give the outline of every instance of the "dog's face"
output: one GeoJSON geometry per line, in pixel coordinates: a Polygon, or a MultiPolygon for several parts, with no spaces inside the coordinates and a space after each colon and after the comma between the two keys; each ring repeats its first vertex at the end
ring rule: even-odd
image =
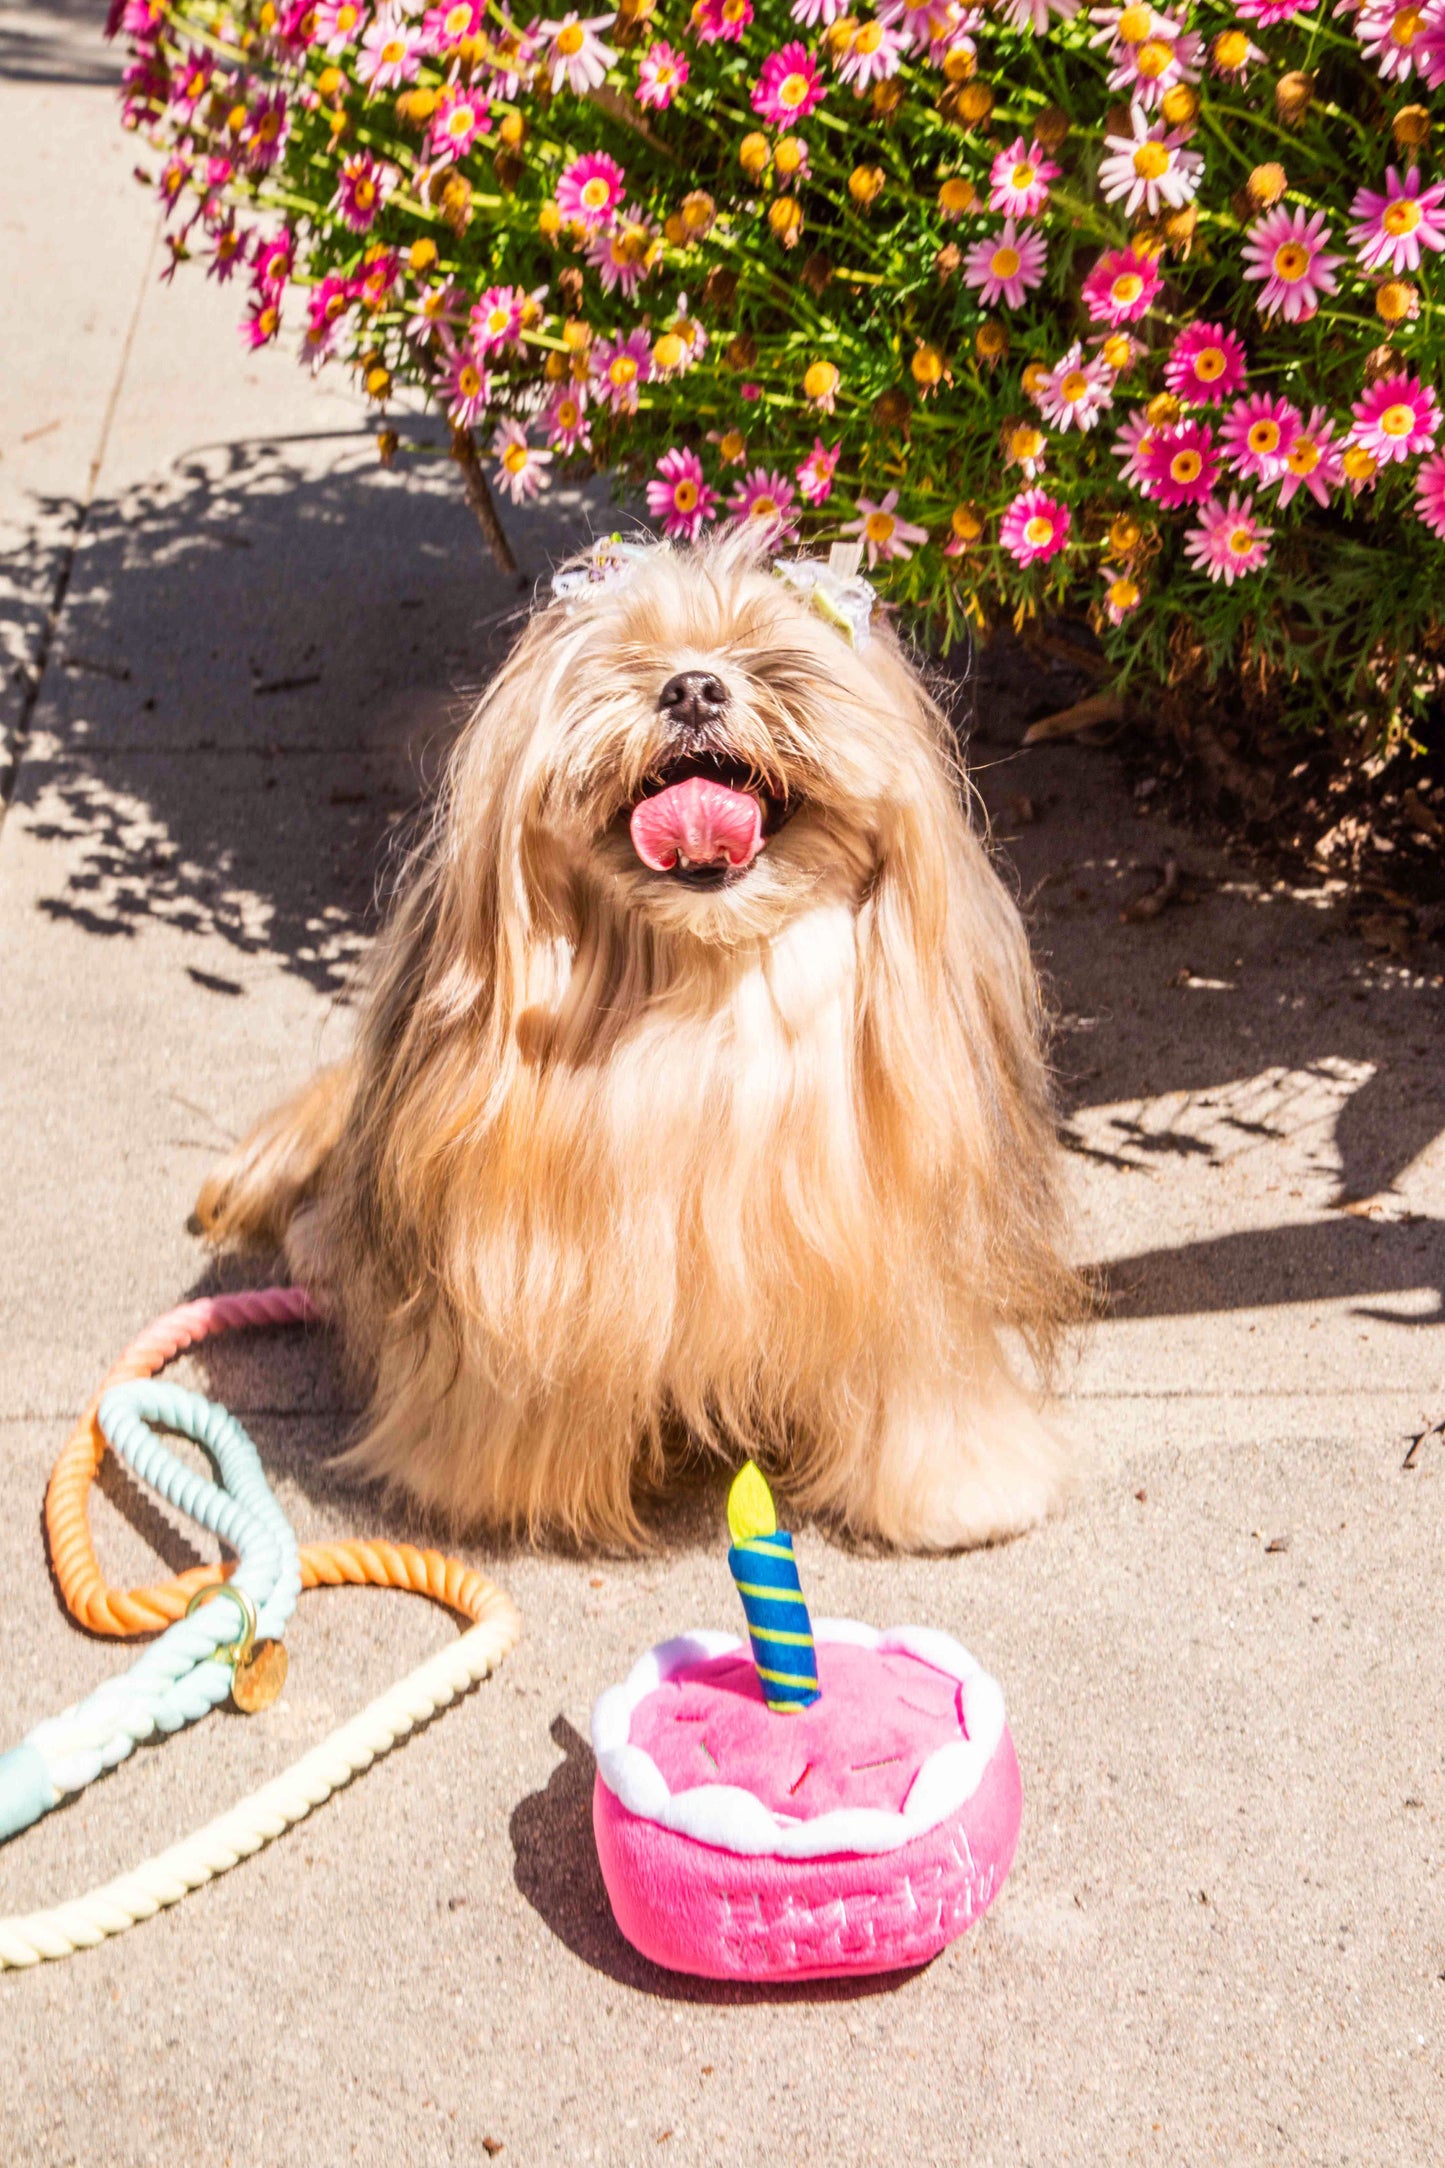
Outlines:
{"type": "Polygon", "coordinates": [[[711,943],[765,935],[806,904],[832,899],[857,901],[876,871],[900,799],[921,784],[920,762],[937,790],[938,750],[926,697],[888,634],[872,637],[861,651],[782,580],[734,546],[696,552],[650,551],[617,583],[600,583],[544,611],[532,624],[516,659],[522,674],[519,795],[513,799],[528,874],[546,890],[579,877],[623,913],[711,943]]]}

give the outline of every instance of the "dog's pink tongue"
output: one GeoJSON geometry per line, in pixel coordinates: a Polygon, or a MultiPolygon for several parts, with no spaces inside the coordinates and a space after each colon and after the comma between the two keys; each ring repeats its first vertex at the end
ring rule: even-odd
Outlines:
{"type": "Polygon", "coordinates": [[[639,802],[631,813],[630,830],[634,847],[645,864],[655,871],[671,871],[681,859],[693,866],[709,866],[725,860],[734,867],[748,866],[762,847],[762,809],[756,796],[705,777],[693,776],[639,802]]]}

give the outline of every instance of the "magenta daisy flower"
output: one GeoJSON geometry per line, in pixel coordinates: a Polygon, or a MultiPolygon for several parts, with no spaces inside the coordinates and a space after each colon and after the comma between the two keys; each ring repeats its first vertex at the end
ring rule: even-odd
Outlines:
{"type": "Polygon", "coordinates": [[[567,382],[558,386],[540,418],[540,424],[552,449],[565,455],[579,451],[590,451],[592,447],[586,408],[586,386],[567,382]]]}
{"type": "Polygon", "coordinates": [[[1036,402],[1044,419],[1062,430],[1073,428],[1085,433],[1093,428],[1101,412],[1113,405],[1113,374],[1100,359],[1085,360],[1081,343],[1076,342],[1045,377],[1036,402]]]}
{"type": "Polygon", "coordinates": [[[587,250],[586,261],[597,270],[604,290],[609,293],[620,290],[625,299],[631,299],[642,281],[652,273],[661,257],[661,242],[645,213],[634,205],[616,215],[609,226],[595,234],[587,250]]]}
{"type": "Polygon", "coordinates": [[[841,452],[841,440],[830,448],[826,447],[820,437],[815,439],[813,450],[797,466],[795,473],[804,500],[811,506],[819,506],[828,500],[832,490],[833,478],[841,452]]]}
{"type": "Polygon", "coordinates": [[[990,306],[1001,300],[1010,308],[1022,307],[1027,293],[1042,281],[1048,250],[1043,236],[1031,230],[1017,231],[1013,219],[1006,219],[999,233],[975,243],[965,257],[963,273],[965,284],[978,289],[984,306],[990,306]]]}
{"type": "Polygon", "coordinates": [[[795,505],[796,493],[792,483],[783,473],[758,466],[740,480],[728,502],[728,509],[736,526],[753,528],[766,534],[770,547],[776,548],[794,532],[796,524],[795,505]]]}
{"type": "Polygon", "coordinates": [[[650,517],[663,520],[665,536],[695,541],[704,523],[716,517],[718,495],[705,480],[700,460],[694,452],[674,446],[657,461],[657,478],[647,484],[647,506],[650,517]]]}
{"type": "Polygon", "coordinates": [[[494,286],[484,291],[471,310],[469,328],[477,353],[484,357],[510,346],[520,345],[523,304],[527,298],[521,289],[513,286],[494,286]]]}
{"type": "Polygon", "coordinates": [[[1116,327],[1138,321],[1149,309],[1163,284],[1154,258],[1130,247],[1102,255],[1082,282],[1082,296],[1091,320],[1116,327]]]}
{"type": "Polygon", "coordinates": [[[1011,147],[1002,151],[994,158],[990,171],[989,208],[1016,218],[1033,218],[1040,215],[1049,199],[1049,183],[1060,175],[1061,167],[1046,158],[1039,143],[1031,142],[1026,146],[1020,135],[1011,147]]]}
{"type": "Polygon", "coordinates": [[[636,412],[639,389],[651,376],[650,340],[647,331],[638,328],[624,340],[594,342],[590,355],[592,376],[601,397],[615,414],[636,412]]]}
{"type": "Polygon", "coordinates": [[[489,132],[492,126],[488,99],[479,91],[451,82],[441,93],[430,124],[429,146],[434,156],[441,161],[465,157],[480,136],[489,132]]]}
{"type": "Polygon", "coordinates": [[[1185,504],[1197,504],[1208,498],[1219,473],[1220,462],[1211,427],[1206,422],[1189,420],[1153,432],[1146,447],[1140,445],[1138,465],[1145,493],[1169,510],[1185,504]]]}
{"type": "Polygon", "coordinates": [[[1434,391],[1412,375],[1397,373],[1378,380],[1352,408],[1353,422],[1348,441],[1370,451],[1380,466],[1435,449],[1441,410],[1434,391]]]}
{"type": "Polygon", "coordinates": [[[191,113],[205,96],[211,85],[215,67],[214,59],[199,48],[191,47],[184,61],[176,66],[171,76],[169,103],[178,114],[191,113]]]}
{"type": "Polygon", "coordinates": [[[278,162],[289,132],[289,114],[286,93],[278,89],[269,95],[261,97],[252,108],[242,138],[246,164],[251,172],[267,172],[278,162]]]}
{"type": "Polygon", "coordinates": [[[277,338],[281,327],[280,290],[261,289],[255,291],[248,302],[246,315],[242,327],[242,335],[250,349],[255,350],[270,344],[277,338]]]}
{"type": "Polygon", "coordinates": [[[492,442],[491,451],[497,462],[497,482],[515,505],[534,497],[550,479],[547,471],[553,456],[551,451],[534,447],[529,443],[526,431],[516,420],[508,419],[499,425],[492,442]]]}
{"type": "Polygon", "coordinates": [[[348,227],[357,232],[367,232],[373,224],[388,191],[391,173],[364,150],[346,159],[342,166],[332,204],[348,227]]]}
{"type": "Polygon", "coordinates": [[[607,224],[622,201],[625,191],[625,171],[619,164],[605,153],[593,152],[576,158],[564,169],[557,182],[556,202],[564,218],[579,223],[590,233],[607,224]]]}
{"type": "Polygon", "coordinates": [[[423,18],[422,33],[427,50],[438,55],[448,53],[467,40],[480,34],[483,30],[485,10],[481,0],[444,0],[444,4],[430,8],[423,18]]]}
{"type": "Polygon", "coordinates": [[[1315,315],[1321,299],[1337,290],[1335,268],[1345,259],[1325,252],[1332,233],[1322,211],[1307,217],[1303,208],[1288,209],[1281,204],[1250,228],[1244,250],[1246,280],[1263,282],[1256,304],[1261,314],[1279,313],[1290,323],[1305,322],[1315,315]]]}
{"type": "Polygon", "coordinates": [[[665,41],[657,40],[647,50],[640,61],[636,99],[643,106],[660,110],[669,107],[688,81],[690,64],[686,57],[665,41]]]}
{"type": "Polygon", "coordinates": [[[1445,539],[1445,454],[1438,453],[1422,461],[1416,477],[1415,507],[1418,518],[1437,538],[1445,539]]]}
{"type": "Polygon", "coordinates": [[[1117,627],[1138,607],[1143,594],[1136,580],[1126,572],[1112,566],[1105,565],[1100,568],[1100,574],[1105,584],[1104,608],[1111,624],[1117,627]]]}
{"type": "Polygon", "coordinates": [[[361,0],[318,0],[316,11],[316,38],[323,52],[330,58],[337,58],[360,37],[369,11],[361,0]]]}
{"type": "Polygon", "coordinates": [[[1186,326],[1176,337],[1165,366],[1165,383],[1180,398],[1207,403],[1220,403],[1242,391],[1247,378],[1246,355],[1242,341],[1223,325],[1194,322],[1186,326]]]}
{"type": "Polygon", "coordinates": [[[258,240],[252,258],[253,280],[260,288],[279,291],[289,280],[294,262],[295,236],[289,228],[283,228],[281,232],[267,240],[258,240]]]}
{"type": "Polygon", "coordinates": [[[1412,0],[1375,0],[1359,9],[1355,30],[1364,57],[1374,61],[1383,80],[1405,82],[1415,70],[1432,27],[1433,10],[1412,0]]]}
{"type": "Polygon", "coordinates": [[[1318,0],[1236,0],[1235,12],[1243,20],[1267,28],[1287,20],[1294,15],[1307,15],[1314,12],[1318,0]]]}
{"type": "Polygon", "coordinates": [[[1287,458],[1301,427],[1301,414],[1287,399],[1257,392],[1235,403],[1221,429],[1220,445],[1230,466],[1242,477],[1270,485],[1285,473],[1287,458]]]}
{"type": "Polygon", "coordinates": [[[420,56],[419,43],[409,26],[390,13],[377,14],[364,34],[354,71],[372,95],[401,87],[417,75],[420,56]]]}
{"type": "Polygon", "coordinates": [[[840,534],[858,536],[865,548],[870,571],[880,562],[911,557],[914,548],[927,542],[927,530],[901,518],[896,511],[899,493],[896,488],[888,491],[879,502],[860,495],[856,500],[857,518],[841,525],[840,534]]]}
{"type": "Polygon", "coordinates": [[[1369,272],[1388,268],[1395,276],[1420,269],[1422,246],[1434,252],[1445,250],[1445,221],[1439,213],[1445,198],[1445,182],[1421,189],[1419,168],[1410,168],[1403,182],[1394,166],[1388,168],[1385,194],[1361,188],[1354,198],[1350,215],[1355,222],[1349,229],[1349,239],[1356,248],[1361,266],[1369,272]]]}
{"type": "Polygon", "coordinates": [[[740,43],[753,18],[752,0],[696,0],[688,26],[704,44],[722,41],[740,43]]]}
{"type": "Polygon", "coordinates": [[[1071,524],[1069,508],[1038,487],[1023,491],[1014,498],[1004,513],[1000,527],[1000,540],[1005,550],[1023,567],[1049,560],[1066,546],[1071,524]]]}
{"type": "Polygon", "coordinates": [[[1334,443],[1334,425],[1323,407],[1316,405],[1302,424],[1285,459],[1285,471],[1280,483],[1278,502],[1281,509],[1286,508],[1300,488],[1305,488],[1321,507],[1328,506],[1331,490],[1338,486],[1343,476],[1342,448],[1334,443]]]}
{"type": "Polygon", "coordinates": [[[875,18],[862,24],[844,51],[838,65],[838,73],[841,80],[852,85],[857,96],[862,97],[872,84],[895,74],[901,61],[902,47],[899,36],[875,18]]]}
{"type": "Polygon", "coordinates": [[[617,55],[604,41],[604,34],[617,19],[613,12],[582,22],[574,11],[560,19],[543,21],[534,26],[541,37],[548,41],[546,60],[554,96],[565,83],[579,95],[601,86],[617,55]]]}
{"type": "Polygon", "coordinates": [[[807,49],[800,41],[794,41],[768,56],[763,63],[759,79],[752,89],[751,100],[754,111],[770,124],[786,127],[807,118],[821,102],[825,93],[819,70],[807,49]]]}
{"type": "Polygon", "coordinates": [[[457,428],[471,428],[484,415],[488,401],[490,387],[486,372],[477,356],[466,347],[455,349],[450,357],[444,381],[448,418],[457,428]]]}
{"type": "Polygon", "coordinates": [[[1106,157],[1099,163],[1099,189],[1106,203],[1123,199],[1124,215],[1131,217],[1142,208],[1151,217],[1158,215],[1161,205],[1178,210],[1193,199],[1205,164],[1201,155],[1186,148],[1187,133],[1184,129],[1168,130],[1162,123],[1151,125],[1147,114],[1137,102],[1130,107],[1131,135],[1105,135],[1106,157]]]}
{"type": "Polygon", "coordinates": [[[1232,492],[1226,505],[1213,498],[1201,508],[1198,524],[1185,539],[1185,551],[1198,569],[1205,571],[1213,582],[1222,579],[1231,586],[1236,578],[1261,568],[1267,560],[1273,529],[1263,524],[1255,513],[1253,499],[1232,492]]]}

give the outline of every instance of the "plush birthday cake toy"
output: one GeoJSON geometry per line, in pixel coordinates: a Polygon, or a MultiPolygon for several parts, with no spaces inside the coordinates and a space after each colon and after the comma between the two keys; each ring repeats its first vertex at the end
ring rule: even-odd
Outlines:
{"type": "Polygon", "coordinates": [[[591,1726],[597,1771],[592,1818],[604,1878],[619,1929],[642,1954],[666,1968],[707,1977],[770,1981],[877,1972],[925,1963],[966,1930],[992,1903],[1013,1861],[1022,1805],[1019,1773],[998,1685],[950,1635],[917,1626],[881,1632],[852,1621],[809,1621],[788,1534],[778,1531],[768,1486],[749,1462],[729,1495],[730,1565],[744,1605],[752,1648],[721,1632],[688,1633],[652,1649],[596,1703],[591,1726]]]}

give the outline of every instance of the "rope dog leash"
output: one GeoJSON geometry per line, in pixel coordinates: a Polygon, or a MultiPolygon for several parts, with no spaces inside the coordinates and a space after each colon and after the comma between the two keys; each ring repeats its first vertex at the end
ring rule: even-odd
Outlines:
{"type": "Polygon", "coordinates": [[[179,1388],[141,1384],[182,1348],[235,1325],[305,1321],[315,1314],[303,1290],[271,1289],[189,1303],[157,1320],[123,1354],[62,1452],[47,1492],[46,1516],[53,1561],[67,1607],[81,1623],[110,1636],[167,1629],[127,1673],[35,1730],[0,1762],[0,1842],[126,1757],[140,1739],[193,1722],[233,1691],[243,1707],[262,1707],[284,1679],[284,1651],[257,1699],[244,1698],[238,1682],[255,1653],[275,1648],[302,1587],[348,1583],[401,1587],[430,1595],[471,1619],[468,1630],[267,1785],[190,1837],[131,1872],[55,1909],[0,1920],[0,1970],[74,1953],[150,1916],[257,1851],[493,1669],[518,1638],[521,1623],[507,1598],[481,1575],[435,1552],[384,1543],[353,1542],[297,1548],[289,1524],[266,1483],[255,1447],[229,1412],[179,1388]],[[152,1588],[118,1591],[103,1581],[88,1528],[88,1493],[108,1441],[141,1478],[237,1550],[236,1561],[201,1567],[152,1588]],[[153,1433],[154,1422],[190,1437],[212,1455],[220,1485],[185,1467],[153,1433]],[[225,1596],[194,1613],[196,1599],[225,1596]]]}

